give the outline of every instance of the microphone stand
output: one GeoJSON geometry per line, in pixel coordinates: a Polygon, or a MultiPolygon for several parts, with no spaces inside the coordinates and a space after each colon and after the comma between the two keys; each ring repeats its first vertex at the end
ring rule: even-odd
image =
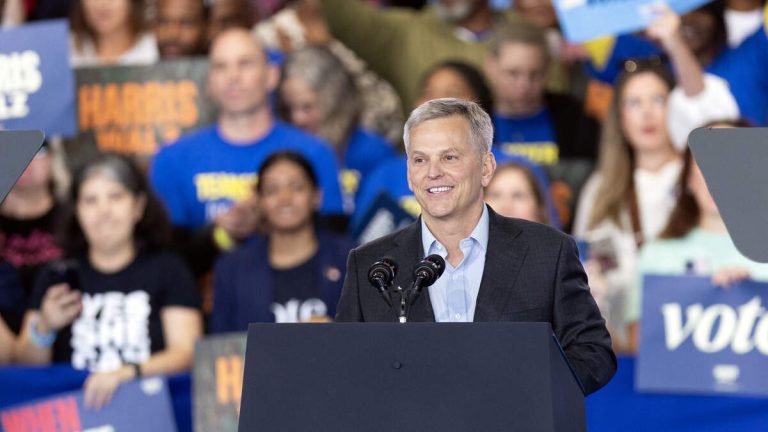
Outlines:
{"type": "Polygon", "coordinates": [[[399,286],[395,289],[400,296],[398,320],[401,323],[406,323],[409,310],[421,292],[416,288],[420,287],[424,279],[420,274],[414,281],[410,289],[404,290],[399,286]]]}
{"type": "Polygon", "coordinates": [[[406,323],[407,319],[408,305],[406,300],[408,296],[407,291],[403,290],[399,285],[397,291],[400,297],[400,303],[398,319],[399,323],[406,323]]]}

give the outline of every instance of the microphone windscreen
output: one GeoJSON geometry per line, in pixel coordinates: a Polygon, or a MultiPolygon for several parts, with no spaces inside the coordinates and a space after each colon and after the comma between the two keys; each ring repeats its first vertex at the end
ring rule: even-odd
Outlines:
{"type": "Polygon", "coordinates": [[[445,269],[445,261],[441,256],[436,254],[433,254],[429,256],[424,259],[427,260],[435,264],[435,266],[437,270],[437,277],[439,278],[443,273],[445,269]]]}

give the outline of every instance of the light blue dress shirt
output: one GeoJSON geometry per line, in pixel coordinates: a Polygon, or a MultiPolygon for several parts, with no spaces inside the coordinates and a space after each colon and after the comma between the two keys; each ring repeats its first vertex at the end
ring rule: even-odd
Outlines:
{"type": "MultiPolygon", "coordinates": [[[[487,208],[484,204],[480,220],[468,238],[461,240],[460,247],[463,254],[463,260],[454,268],[446,259],[446,268],[442,275],[429,289],[429,294],[436,322],[473,322],[477,298],[483,273],[488,242],[489,230],[489,217],[487,208]]],[[[447,255],[447,249],[433,235],[422,218],[422,242],[425,255],[438,254],[445,259],[447,255]]]]}

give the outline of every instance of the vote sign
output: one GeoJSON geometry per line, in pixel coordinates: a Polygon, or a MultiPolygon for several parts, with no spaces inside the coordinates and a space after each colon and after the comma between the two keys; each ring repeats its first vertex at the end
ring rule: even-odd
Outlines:
{"type": "Polygon", "coordinates": [[[636,378],[636,388],[640,391],[751,394],[768,395],[768,374],[766,370],[768,353],[768,284],[751,281],[741,282],[727,289],[714,286],[707,277],[650,275],[645,277],[636,378]]]}

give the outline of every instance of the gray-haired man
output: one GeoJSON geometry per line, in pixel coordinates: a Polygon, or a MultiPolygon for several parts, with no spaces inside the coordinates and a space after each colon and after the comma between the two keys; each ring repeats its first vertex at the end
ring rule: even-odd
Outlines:
{"type": "MultiPolygon", "coordinates": [[[[384,256],[391,256],[403,266],[413,265],[426,255],[439,254],[446,260],[445,273],[411,306],[409,321],[463,322],[480,321],[541,321],[550,323],[587,393],[594,392],[608,382],[616,371],[616,360],[611,348],[611,340],[599,311],[589,291],[587,279],[579,260],[575,242],[568,236],[548,226],[526,221],[499,216],[483,202],[483,190],[493,175],[496,164],[490,149],[493,134],[490,118],[477,104],[459,99],[437,99],[425,103],[413,111],[405,127],[404,139],[408,158],[408,183],[423,211],[420,220],[402,230],[355,249],[349,255],[346,277],[337,315],[337,321],[394,321],[397,317],[375,289],[369,285],[367,277],[369,267],[384,256]]],[[[410,287],[411,271],[400,271],[394,282],[395,286],[410,287]]]]}

